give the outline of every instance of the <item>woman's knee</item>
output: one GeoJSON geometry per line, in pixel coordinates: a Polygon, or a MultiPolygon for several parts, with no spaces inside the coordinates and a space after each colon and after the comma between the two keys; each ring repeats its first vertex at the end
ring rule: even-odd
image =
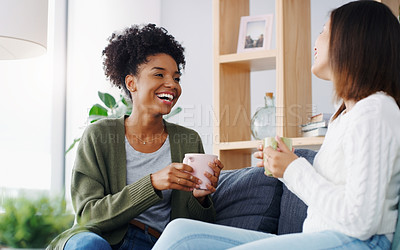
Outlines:
{"type": "Polygon", "coordinates": [[[173,231],[179,231],[183,230],[187,231],[187,230],[196,226],[196,224],[201,223],[201,222],[195,220],[183,218],[178,218],[173,220],[167,225],[166,229],[173,231]]]}
{"type": "Polygon", "coordinates": [[[75,235],[70,238],[67,242],[64,248],[66,250],[70,250],[75,249],[73,250],[85,249],[89,250],[93,249],[100,250],[111,250],[111,247],[109,243],[104,239],[100,236],[94,233],[90,232],[83,232],[75,235]]]}

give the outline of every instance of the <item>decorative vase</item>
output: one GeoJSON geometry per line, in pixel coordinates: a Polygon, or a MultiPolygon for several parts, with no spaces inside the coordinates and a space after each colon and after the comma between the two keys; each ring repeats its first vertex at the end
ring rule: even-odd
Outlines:
{"type": "Polygon", "coordinates": [[[274,98],[273,93],[267,92],[264,97],[265,101],[265,106],[257,109],[251,120],[251,130],[252,134],[255,139],[260,140],[266,137],[274,137],[276,134],[276,110],[274,102],[274,98]]]}

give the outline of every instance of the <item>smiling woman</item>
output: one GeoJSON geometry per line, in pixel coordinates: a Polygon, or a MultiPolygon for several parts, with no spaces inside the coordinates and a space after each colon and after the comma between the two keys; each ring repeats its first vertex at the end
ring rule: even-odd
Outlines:
{"type": "Polygon", "coordinates": [[[112,85],[119,87],[132,103],[132,113],[118,118],[101,120],[88,126],[79,144],[71,181],[71,194],[78,224],[54,241],[50,248],[54,246],[58,249],[105,249],[118,248],[122,245],[132,244],[141,249],[151,249],[168,222],[175,218],[184,217],[211,222],[215,220],[215,211],[210,196],[216,189],[220,172],[223,167],[222,163],[217,159],[209,163],[215,174],[204,172],[205,177],[210,180],[205,189],[200,190],[200,179],[194,176],[192,167],[182,163],[185,153],[205,153],[199,135],[195,131],[178,125],[166,122],[162,116],[169,114],[181,95],[180,76],[185,64],[184,49],[165,29],[149,24],[144,26],[135,25],[121,32],[115,33],[109,38],[109,43],[103,51],[105,73],[112,85]]]}

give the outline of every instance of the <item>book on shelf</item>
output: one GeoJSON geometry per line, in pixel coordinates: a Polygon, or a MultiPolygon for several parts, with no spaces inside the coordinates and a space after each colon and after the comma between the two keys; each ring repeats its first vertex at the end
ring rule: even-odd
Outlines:
{"type": "Polygon", "coordinates": [[[324,127],[328,127],[329,121],[323,120],[324,121],[314,122],[313,122],[301,125],[301,131],[304,132],[312,130],[318,128],[324,127]]]}
{"type": "Polygon", "coordinates": [[[321,136],[325,136],[325,135],[327,131],[327,127],[318,127],[320,128],[316,128],[312,130],[306,131],[302,133],[303,137],[310,137],[321,136]]]}
{"type": "Polygon", "coordinates": [[[320,113],[315,115],[314,115],[309,118],[309,123],[311,123],[325,121],[329,122],[331,117],[332,117],[333,114],[331,113],[320,113]]]}

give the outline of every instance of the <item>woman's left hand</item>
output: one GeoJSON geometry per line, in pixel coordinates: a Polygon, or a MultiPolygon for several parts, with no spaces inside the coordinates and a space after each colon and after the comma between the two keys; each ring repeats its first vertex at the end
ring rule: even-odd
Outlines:
{"type": "Polygon", "coordinates": [[[207,172],[204,175],[210,180],[211,184],[206,184],[207,190],[194,189],[193,192],[193,196],[197,198],[201,202],[203,201],[206,195],[210,194],[215,192],[217,187],[220,174],[221,170],[225,167],[224,166],[218,159],[215,159],[214,162],[210,162],[209,165],[214,171],[214,175],[211,174],[207,172]]]}
{"type": "Polygon", "coordinates": [[[274,177],[278,178],[282,178],[285,171],[290,163],[298,158],[296,154],[290,150],[289,149],[279,136],[276,136],[275,139],[277,141],[278,145],[276,150],[275,150],[271,147],[270,146],[264,149],[264,154],[266,158],[267,159],[263,159],[264,166],[271,172],[274,177]]]}

